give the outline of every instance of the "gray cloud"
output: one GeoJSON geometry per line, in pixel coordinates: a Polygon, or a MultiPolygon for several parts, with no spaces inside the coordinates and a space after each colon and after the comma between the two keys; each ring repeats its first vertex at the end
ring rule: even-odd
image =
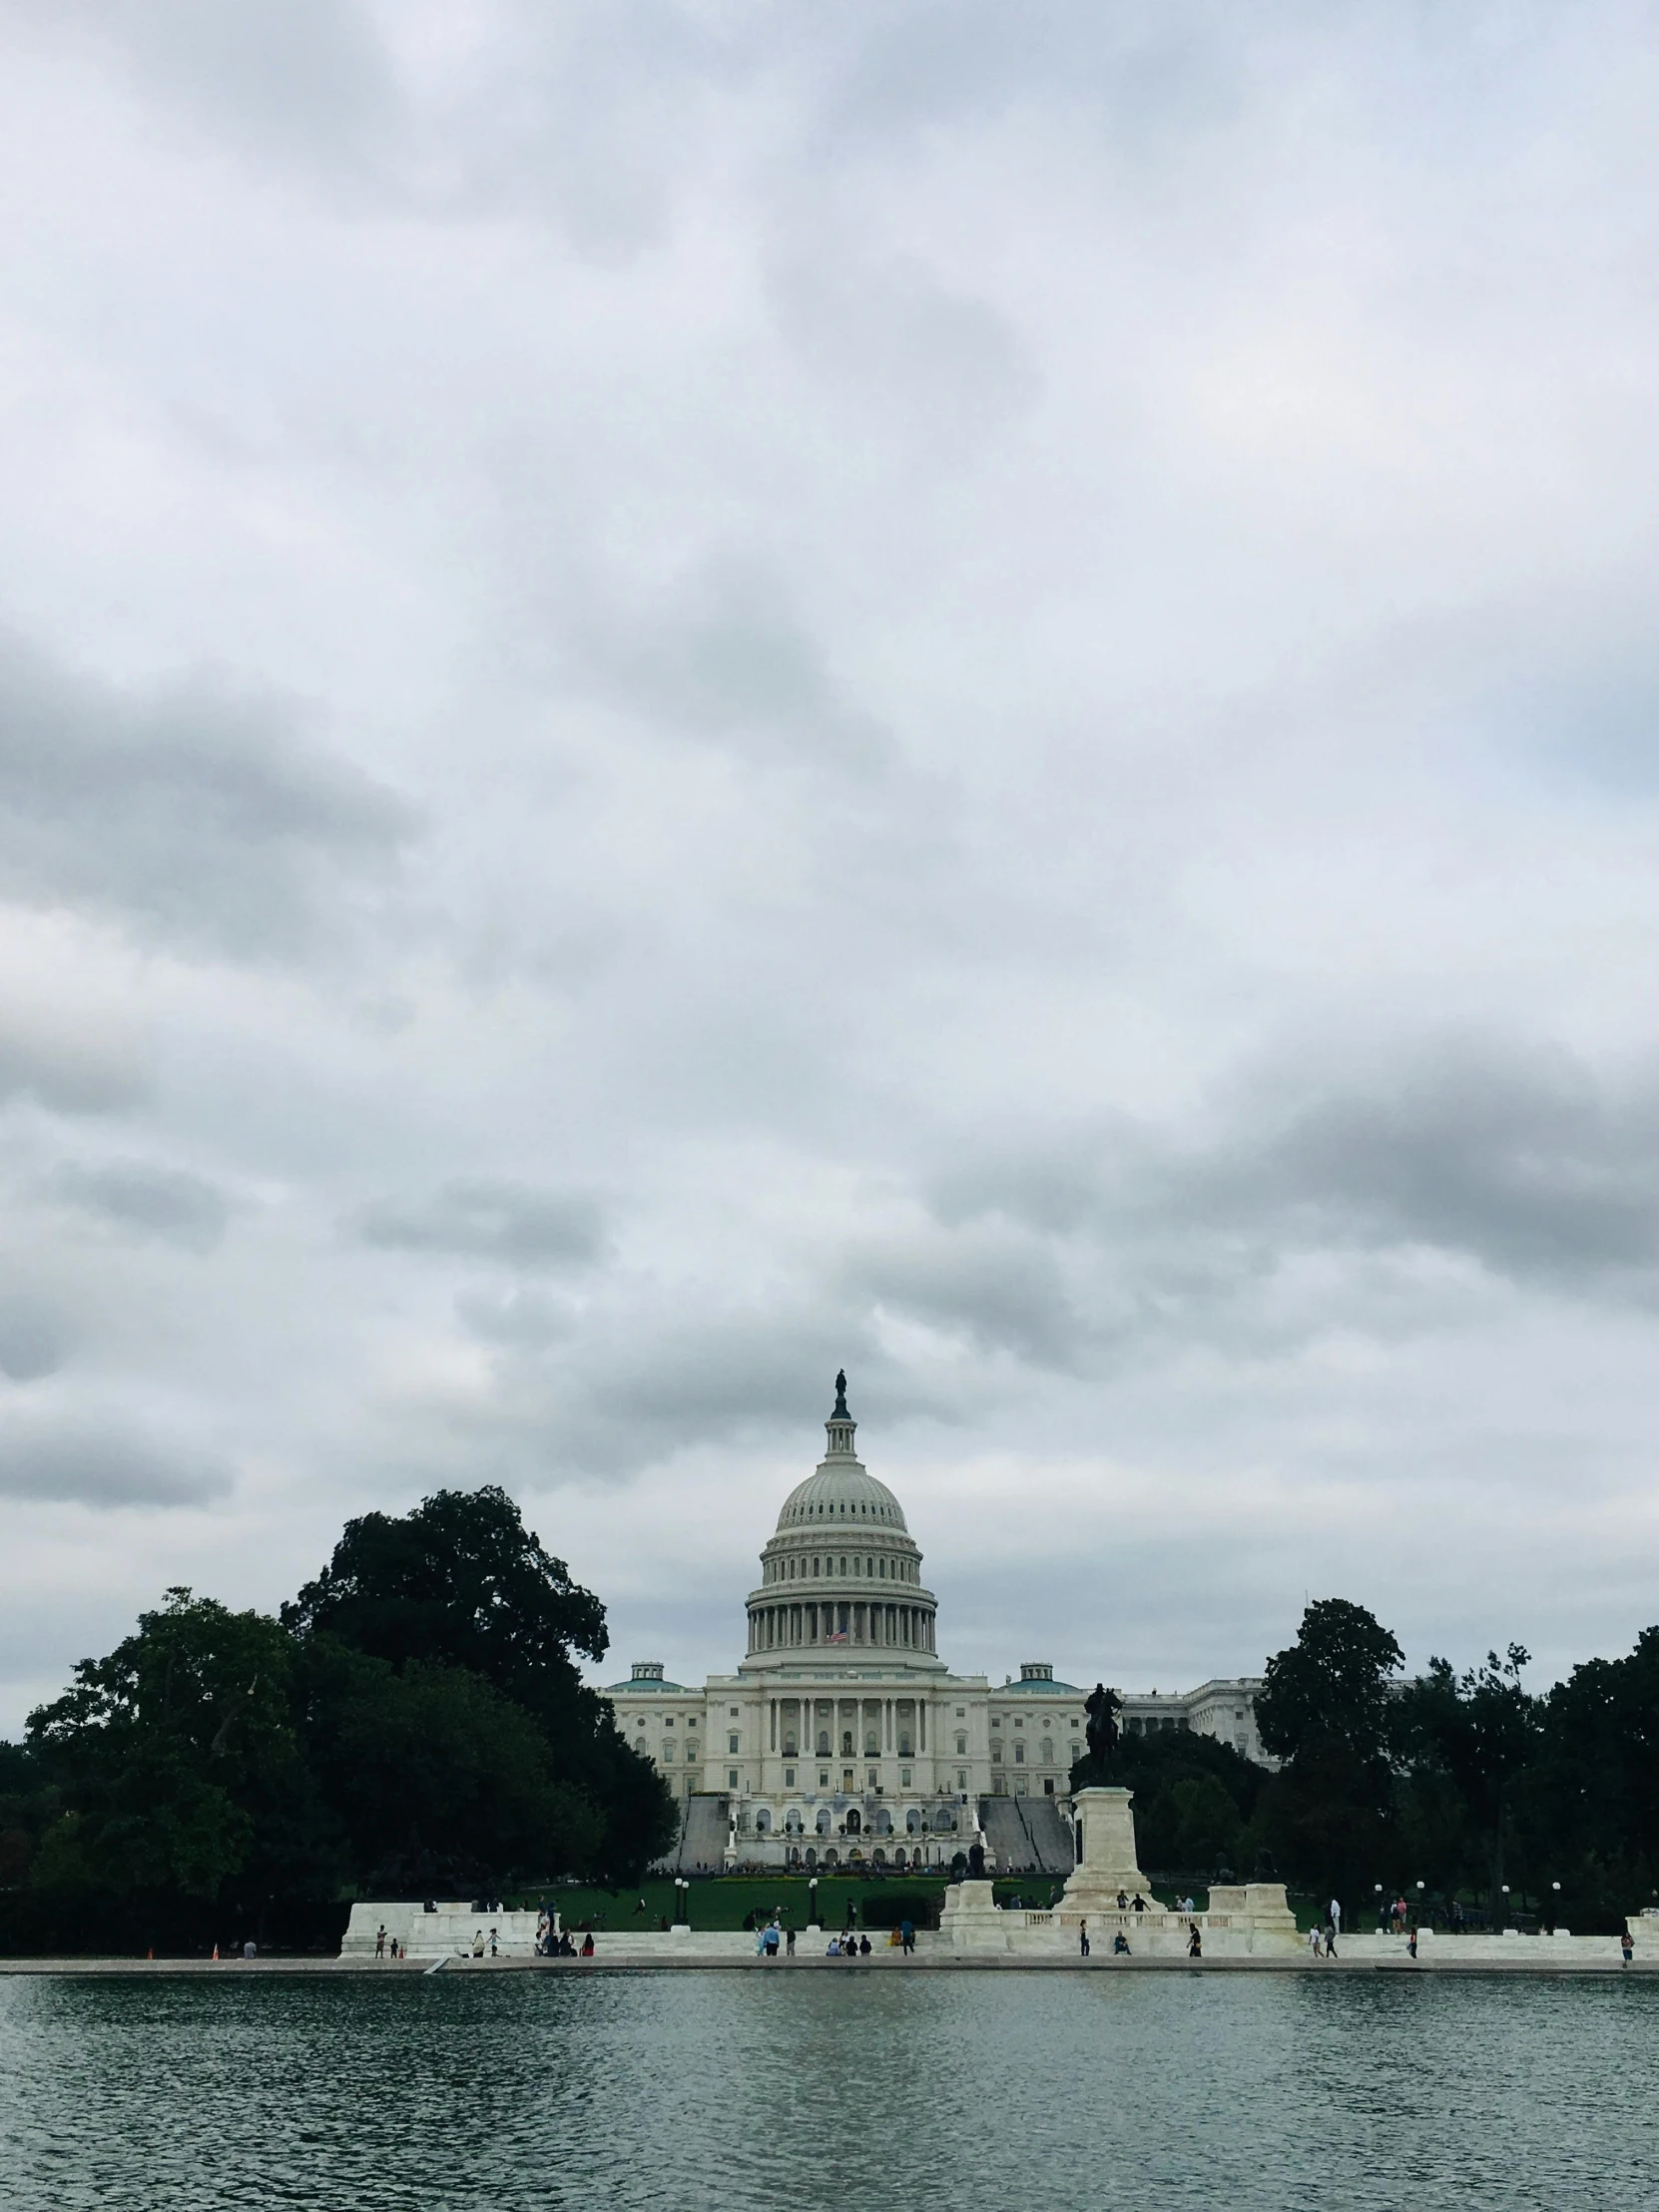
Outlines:
{"type": "Polygon", "coordinates": [[[947,1225],[1001,1215],[1044,1237],[1087,1236],[1147,1266],[1147,1288],[1173,1286],[1190,1267],[1210,1285],[1246,1281],[1295,1251],[1417,1246],[1467,1257],[1500,1277],[1541,1279],[1588,1296],[1651,1297],[1659,1264],[1659,1085],[1647,1078],[1609,1084],[1562,1048],[1462,1037],[1398,1038],[1389,1054],[1346,1066],[1312,1056],[1256,1074],[1213,1102],[1208,1126],[1184,1138],[1121,1118],[1032,1151],[961,1166],[935,1181],[934,1207],[947,1225]]]}
{"type": "Polygon", "coordinates": [[[0,1420],[0,1496],[23,1500],[82,1504],[98,1508],[179,1506],[204,1503],[231,1490],[233,1478],[228,1466],[191,1446],[174,1445],[116,1423],[87,1418],[23,1419],[0,1420]]]}
{"type": "Polygon", "coordinates": [[[598,1258],[602,1249],[602,1215],[596,1201],[582,1194],[540,1190],[516,1182],[464,1177],[453,1179],[430,1199],[410,1202],[385,1199],[367,1204],[353,1217],[352,1226],[363,1243],[380,1249],[476,1259],[528,1270],[586,1266],[598,1258]]]}
{"type": "Polygon", "coordinates": [[[94,1028],[90,1017],[79,1029],[33,1014],[0,1008],[0,1102],[26,1096],[55,1111],[68,1114],[106,1114],[137,1103],[149,1086],[149,1071],[132,1041],[94,1028]]]}
{"type": "Polygon", "coordinates": [[[284,957],[306,952],[337,932],[352,894],[387,879],[415,825],[409,808],[383,786],[300,745],[277,707],[198,681],[140,701],[71,677],[14,643],[0,646],[0,893],[28,903],[81,905],[115,914],[139,936],[242,957],[284,957]]]}
{"type": "Polygon", "coordinates": [[[16,1383],[35,1382],[56,1373],[65,1358],[66,1344],[63,1330],[53,1316],[28,1301],[11,1296],[0,1297],[0,1373],[16,1383]]]}
{"type": "Polygon", "coordinates": [[[46,1189],[61,1203],[77,1209],[117,1234],[157,1240],[201,1255],[211,1252],[222,1243],[232,1206],[226,1192],[204,1177],[187,1170],[163,1167],[135,1159],[119,1159],[93,1165],[65,1161],[50,1176],[46,1189]]]}
{"type": "Polygon", "coordinates": [[[725,742],[770,762],[819,769],[827,762],[867,771],[891,757],[891,741],[875,720],[846,698],[781,578],[758,563],[726,560],[712,562],[667,592],[613,600],[572,626],[572,672],[580,682],[665,729],[725,742]]]}

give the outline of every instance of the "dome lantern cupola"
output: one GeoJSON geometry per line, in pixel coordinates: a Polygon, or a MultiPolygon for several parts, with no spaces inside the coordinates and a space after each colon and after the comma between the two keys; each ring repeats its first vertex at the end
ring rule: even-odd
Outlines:
{"type": "Polygon", "coordinates": [[[854,1442],[856,1423],[850,1414],[846,1401],[846,1378],[843,1370],[835,1378],[835,1400],[831,1414],[826,1424],[828,1439],[827,1458],[855,1457],[854,1442]]]}

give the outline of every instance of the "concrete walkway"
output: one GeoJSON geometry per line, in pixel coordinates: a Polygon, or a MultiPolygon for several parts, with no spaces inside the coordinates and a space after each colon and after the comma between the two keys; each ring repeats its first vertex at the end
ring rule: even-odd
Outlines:
{"type": "Polygon", "coordinates": [[[436,1966],[447,1975],[526,1972],[571,1975],[624,1972],[754,1971],[778,1975],[810,1971],[855,1973],[978,1972],[1093,1973],[1492,1974],[1546,1977],[1659,1973],[1659,1958],[1650,1957],[1624,1967],[1616,1942],[1608,1941],[1606,1956],[1410,1958],[1401,1946],[1397,1955],[1314,1960],[1311,1955],[1255,1955],[1194,1960],[1167,1956],[1001,1954],[977,1956],[942,1949],[910,1956],[883,1948],[855,1961],[810,1953],[769,1961],[754,1954],[630,1955],[601,1947],[592,1959],[507,1956],[492,1958],[410,1956],[399,1960],[266,1955],[255,1959],[0,1958],[0,1975],[205,1975],[235,1978],[277,1975],[346,1976],[431,1973],[436,1966]]]}

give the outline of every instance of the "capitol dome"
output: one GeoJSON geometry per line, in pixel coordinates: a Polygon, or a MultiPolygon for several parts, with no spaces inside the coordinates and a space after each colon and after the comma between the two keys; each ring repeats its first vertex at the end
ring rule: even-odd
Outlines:
{"type": "Polygon", "coordinates": [[[849,1660],[878,1653],[884,1664],[939,1670],[934,1641],[935,1599],[921,1583],[921,1557],[893,1491],[866,1471],[854,1449],[855,1423],[846,1404],[844,1373],[836,1375],[834,1407],[826,1423],[828,1448],[817,1469],[789,1493],[761,1556],[762,1582],[749,1596],[749,1657],[832,1646],[849,1660]]]}
{"type": "Polygon", "coordinates": [[[852,1519],[901,1532],[907,1530],[903,1512],[892,1492],[854,1459],[828,1459],[788,1495],[776,1526],[780,1533],[832,1519],[844,1524],[852,1519]]]}

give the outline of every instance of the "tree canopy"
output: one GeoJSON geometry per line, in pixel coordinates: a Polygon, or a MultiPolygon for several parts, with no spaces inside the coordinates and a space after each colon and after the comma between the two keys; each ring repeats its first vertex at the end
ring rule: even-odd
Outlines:
{"type": "Polygon", "coordinates": [[[328,1564],[276,1619],[175,1588],[110,1655],[80,1662],[65,1694],[30,1715],[25,1746],[0,1746],[0,1884],[108,1903],[477,1892],[573,1874],[630,1881],[673,1839],[673,1803],[653,1766],[624,1742],[603,1699],[581,1682],[576,1655],[599,1658],[607,1647],[604,1608],[541,1544],[502,1489],[437,1492],[401,1518],[374,1513],[348,1523],[328,1564]]]}

